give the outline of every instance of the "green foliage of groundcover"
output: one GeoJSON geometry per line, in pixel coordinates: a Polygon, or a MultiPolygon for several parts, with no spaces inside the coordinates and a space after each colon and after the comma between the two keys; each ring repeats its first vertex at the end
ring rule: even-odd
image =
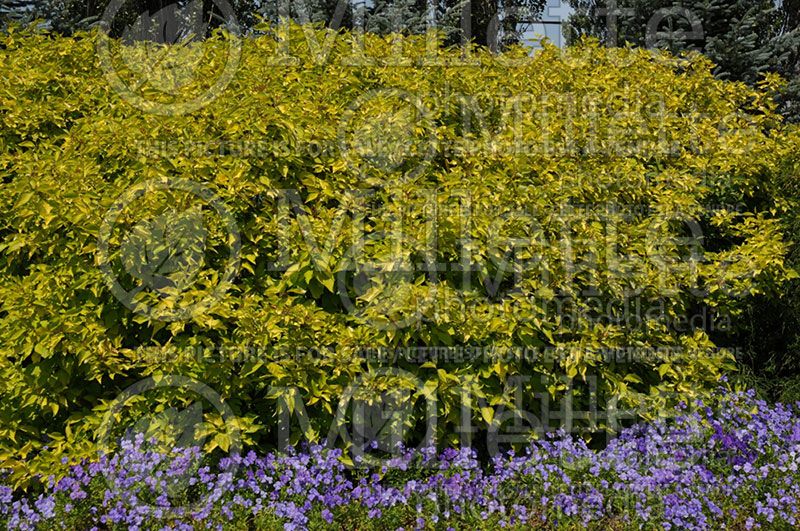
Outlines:
{"type": "MultiPolygon", "coordinates": [[[[113,63],[99,62],[97,33],[68,38],[14,31],[0,41],[4,85],[0,95],[0,374],[0,442],[3,464],[20,478],[55,469],[66,451],[74,458],[93,454],[115,396],[141,378],[179,374],[201,381],[221,396],[236,418],[205,412],[206,449],[231,447],[227,427],[237,423],[245,444],[275,444],[279,407],[293,391],[310,418],[304,436],[326,436],[342,396],[358,381],[354,401],[399,393],[419,405],[435,397],[439,441],[457,443],[463,415],[482,430],[501,421],[502,411],[537,410],[542,395],[562,396],[572,384],[583,392],[594,377],[602,406],[612,397],[646,417],[679,400],[704,394],[731,363],[731,353],[716,349],[704,326],[686,322],[701,309],[719,317],[736,316],[752,295],[763,294],[790,277],[776,208],[753,213],[726,207],[769,195],[775,179],[797,169],[798,133],[784,127],[771,102],[774,79],[760,90],[714,79],[707,60],[587,45],[562,52],[549,47],[531,59],[519,48],[498,56],[479,50],[444,49],[422,37],[385,38],[366,35],[360,55],[358,38],[295,26],[282,35],[236,41],[220,32],[205,42],[174,48],[112,43],[113,63]],[[158,101],[144,110],[169,108],[207,93],[232,48],[241,47],[239,65],[228,86],[195,112],[167,116],[139,109],[141,100],[158,101]],[[365,349],[493,347],[474,359],[413,361],[365,356],[365,349]],[[627,349],[670,351],[610,361],[607,353],[627,349]],[[164,50],[179,56],[142,71],[143,59],[164,50]],[[187,76],[181,54],[203,57],[194,76],[187,76]],[[520,347],[540,352],[558,347],[557,355],[518,356],[520,347]],[[110,68],[130,93],[108,81],[110,68]],[[309,35],[330,48],[309,46],[309,35]]],[[[190,397],[166,390],[137,404],[143,416],[156,402],[165,413],[190,397]]],[[[412,406],[399,421],[419,434],[425,409],[412,406]]]]}

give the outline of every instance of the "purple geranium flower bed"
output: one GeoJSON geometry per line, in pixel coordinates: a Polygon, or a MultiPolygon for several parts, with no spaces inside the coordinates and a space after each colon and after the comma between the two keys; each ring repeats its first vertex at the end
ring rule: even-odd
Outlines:
{"type": "Polygon", "coordinates": [[[19,496],[6,487],[0,491],[0,519],[11,529],[479,529],[513,528],[595,529],[795,529],[800,511],[800,406],[770,405],[745,392],[724,395],[712,408],[701,403],[678,412],[674,418],[628,428],[599,452],[562,432],[531,444],[524,452],[501,454],[482,464],[472,449],[407,450],[377,466],[345,467],[340,450],[311,446],[302,451],[259,456],[255,453],[225,458],[211,466],[201,460],[199,448],[178,449],[167,454],[150,449],[141,437],[124,443],[119,453],[73,467],[70,474],[36,497],[19,496]]]}

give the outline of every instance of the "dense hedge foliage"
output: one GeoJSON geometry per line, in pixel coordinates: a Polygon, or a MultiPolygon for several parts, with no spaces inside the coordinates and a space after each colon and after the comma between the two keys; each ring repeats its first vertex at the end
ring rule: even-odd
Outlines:
{"type": "MultiPolygon", "coordinates": [[[[786,121],[800,122],[800,3],[790,0],[778,4],[760,0],[628,0],[608,2],[604,0],[570,0],[574,11],[569,18],[565,32],[568,42],[577,41],[580,36],[595,36],[608,46],[645,46],[666,49],[675,54],[688,50],[700,51],[715,64],[714,74],[721,79],[740,81],[756,86],[768,71],[785,77],[786,83],[777,95],[778,109],[786,121]],[[621,9],[619,19],[613,22],[607,17],[608,9],[621,9]],[[670,31],[663,31],[667,24],[674,25],[670,31]],[[611,23],[616,26],[614,31],[609,31],[611,23]]],[[[794,401],[800,397],[800,286],[796,281],[785,286],[779,295],[758,298],[741,318],[734,323],[736,330],[725,339],[741,349],[740,363],[750,382],[771,399],[794,401]]],[[[777,183],[777,194],[794,203],[783,218],[787,240],[800,241],[797,219],[798,183],[796,173],[777,183]]],[[[797,245],[788,263],[798,268],[797,245]]]]}
{"type": "MultiPolygon", "coordinates": [[[[795,279],[784,285],[779,295],[756,297],[734,324],[734,328],[724,340],[741,348],[742,354],[739,359],[741,368],[740,378],[745,379],[765,397],[775,401],[792,402],[800,400],[800,282],[795,279]]],[[[781,219],[785,241],[792,242],[785,262],[796,270],[800,269],[800,219],[800,180],[796,171],[787,173],[776,179],[773,197],[785,205],[781,219]]]]}
{"type": "MultiPolygon", "coordinates": [[[[588,45],[563,51],[548,47],[531,59],[520,49],[498,56],[476,49],[467,54],[430,45],[425,38],[365,38],[365,57],[354,56],[355,36],[310,33],[331,48],[308,47],[308,28],[294,28],[287,34],[233,42],[225,34],[171,51],[179,60],[162,62],[150,82],[135,84],[143,58],[164,48],[111,46],[113,64],[99,62],[96,33],[67,38],[13,31],[0,40],[0,116],[0,446],[3,462],[19,478],[56,467],[67,448],[73,457],[92,455],[104,417],[121,391],[143,378],[183,374],[218,392],[236,419],[205,412],[207,449],[231,447],[226,429],[235,422],[245,443],[275,443],[280,400],[293,388],[311,419],[304,436],[325,436],[348,386],[359,381],[359,401],[380,392],[405,392],[421,403],[436,397],[439,440],[455,444],[464,409],[484,429],[514,408],[537,411],[543,393],[560,398],[572,384],[583,394],[594,377],[600,406],[619,395],[619,408],[639,406],[644,416],[708,389],[731,363],[731,353],[715,349],[707,328],[685,322],[701,310],[722,319],[740,310],[747,295],[766,292],[792,274],[782,264],[787,251],[773,210],[746,213],[729,207],[754,196],[767,197],[773,178],[796,171],[800,140],[774,115],[770,78],[761,91],[713,79],[707,61],[588,45]],[[142,98],[168,105],[193,99],[208,90],[231,49],[242,47],[237,73],[217,97],[195,112],[166,116],[137,107],[142,98]],[[364,349],[493,347],[474,359],[413,361],[364,357],[364,349]],[[669,354],[608,361],[608,353],[631,348],[646,353],[653,348],[671,349],[669,354]],[[187,82],[178,55],[200,56],[200,75],[187,82]],[[517,348],[560,349],[555,356],[508,356],[517,348]],[[131,93],[119,92],[119,83],[136,86],[131,93]]],[[[167,411],[183,397],[163,392],[154,399],[167,411]]],[[[400,421],[417,428],[424,409],[414,409],[400,421]]],[[[142,415],[153,407],[136,402],[142,415]]]]}
{"type": "Polygon", "coordinates": [[[67,476],[38,496],[16,497],[8,487],[0,487],[0,520],[11,529],[30,529],[32,525],[56,529],[251,529],[259,530],[340,529],[390,530],[475,529],[673,529],[690,530],[725,529],[796,529],[800,510],[798,491],[800,479],[800,405],[768,405],[749,394],[723,394],[720,400],[680,408],[675,422],[659,422],[627,429],[600,453],[563,434],[530,444],[522,453],[497,455],[488,467],[481,465],[472,449],[406,451],[382,467],[349,470],[340,462],[341,452],[316,446],[292,453],[236,456],[211,467],[198,464],[200,448],[187,448],[163,455],[139,439],[127,442],[119,453],[96,462],[76,464],[67,476]]]}

